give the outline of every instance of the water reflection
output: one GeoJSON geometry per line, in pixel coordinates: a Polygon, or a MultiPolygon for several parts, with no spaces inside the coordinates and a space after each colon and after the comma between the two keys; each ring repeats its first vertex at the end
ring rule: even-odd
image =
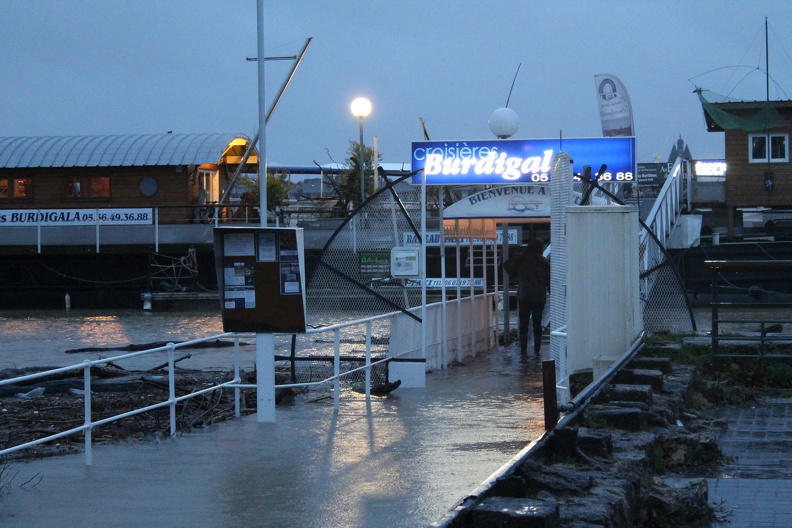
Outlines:
{"type": "MultiPolygon", "coordinates": [[[[77,363],[86,359],[98,359],[97,354],[65,354],[66,350],[94,347],[122,347],[131,344],[141,344],[160,341],[183,341],[222,333],[222,322],[219,314],[131,311],[98,312],[87,310],[67,311],[0,311],[0,335],[3,345],[3,353],[0,357],[0,368],[35,366],[59,366],[77,363]]],[[[105,352],[104,356],[116,355],[116,352],[105,352]]]]}
{"type": "MultiPolygon", "coordinates": [[[[15,492],[2,499],[13,526],[98,526],[106,522],[107,511],[113,511],[117,524],[185,526],[375,526],[386,528],[425,526],[436,520],[542,432],[541,369],[535,357],[523,364],[518,351],[501,349],[466,361],[464,365],[427,374],[427,389],[399,389],[385,398],[343,400],[339,413],[334,413],[331,399],[279,408],[275,424],[261,424],[250,418],[224,423],[205,434],[195,433],[155,445],[115,446],[110,450],[96,449],[93,467],[86,471],[79,456],[62,465],[55,459],[25,464],[25,473],[42,470],[48,478],[32,493],[15,492]],[[90,495],[95,504],[88,510],[71,508],[75,500],[90,495]],[[125,509],[118,509],[118,497],[124,497],[125,509]]],[[[158,340],[166,333],[202,320],[190,314],[168,314],[173,320],[129,314],[152,333],[147,336],[132,327],[120,313],[114,318],[97,320],[57,318],[74,329],[90,324],[107,325],[109,335],[123,335],[134,341],[158,340]]],[[[11,336],[9,319],[3,314],[0,331],[11,336]]],[[[63,330],[50,319],[51,335],[62,335],[63,330]]],[[[220,333],[219,320],[214,328],[201,329],[208,334],[220,333]]],[[[197,332],[192,326],[183,337],[194,337],[197,332]]],[[[30,337],[15,336],[17,347],[30,337]]],[[[62,343],[56,343],[58,357],[62,357],[62,343]]],[[[46,324],[33,321],[41,329],[50,330],[46,324]]]]}

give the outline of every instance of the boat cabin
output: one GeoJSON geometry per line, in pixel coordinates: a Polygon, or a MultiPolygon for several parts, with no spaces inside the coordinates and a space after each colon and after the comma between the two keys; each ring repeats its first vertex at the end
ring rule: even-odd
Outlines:
{"type": "MultiPolygon", "coordinates": [[[[241,211],[239,194],[221,202],[236,172],[257,173],[258,159],[254,150],[240,171],[240,164],[252,140],[242,134],[165,134],[149,135],[26,137],[0,137],[0,245],[25,251],[35,246],[40,253],[43,246],[60,245],[100,247],[106,245],[136,243],[155,245],[168,240],[159,239],[165,226],[208,224],[236,216],[246,220],[258,215],[252,204],[241,211]]],[[[183,231],[180,238],[174,235],[180,243],[209,243],[212,236],[193,238],[188,231],[183,231]]]]}
{"type": "Polygon", "coordinates": [[[747,208],[756,208],[778,210],[792,210],[792,163],[789,152],[789,141],[792,130],[792,101],[748,101],[715,103],[707,101],[699,90],[700,97],[708,132],[725,132],[725,159],[728,170],[725,193],[725,204],[727,211],[729,238],[734,236],[735,224],[739,223],[738,211],[747,208]]]}

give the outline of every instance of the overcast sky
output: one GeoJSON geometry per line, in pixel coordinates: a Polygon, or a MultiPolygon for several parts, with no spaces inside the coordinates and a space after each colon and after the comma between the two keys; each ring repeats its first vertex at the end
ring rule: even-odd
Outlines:
{"type": "MultiPolygon", "coordinates": [[[[517,68],[521,65],[508,106],[521,118],[516,138],[602,137],[593,75],[605,72],[619,77],[629,92],[633,108],[638,162],[651,162],[656,153],[664,162],[680,133],[697,159],[723,157],[723,133],[706,133],[701,107],[693,91],[696,84],[720,93],[755,100],[765,98],[764,75],[764,22],[769,21],[770,74],[778,85],[771,88],[771,98],[792,99],[792,0],[586,1],[540,0],[401,0],[269,1],[265,1],[265,41],[267,57],[295,55],[308,37],[314,37],[303,62],[266,129],[268,162],[303,166],[346,159],[350,140],[358,141],[358,122],[348,108],[353,98],[366,95],[373,103],[373,112],[365,121],[365,143],[377,135],[385,163],[409,162],[411,142],[424,140],[418,118],[423,118],[432,141],[492,139],[488,124],[490,113],[506,104],[517,68]]],[[[256,0],[2,0],[2,30],[0,34],[0,136],[29,136],[239,132],[254,136],[258,121],[257,64],[245,59],[257,55],[256,0]]],[[[271,102],[287,73],[290,62],[266,62],[266,99],[271,102]]]]}

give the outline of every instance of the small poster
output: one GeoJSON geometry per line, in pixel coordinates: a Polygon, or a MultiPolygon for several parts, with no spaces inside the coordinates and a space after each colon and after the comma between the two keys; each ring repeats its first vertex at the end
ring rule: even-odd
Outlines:
{"type": "Polygon", "coordinates": [[[253,263],[249,262],[233,262],[225,264],[224,271],[224,307],[227,309],[251,309],[255,308],[255,275],[253,263]]]}
{"type": "Polygon", "coordinates": [[[258,234],[258,262],[277,262],[277,234],[273,232],[262,232],[258,234]]]}
{"type": "Polygon", "coordinates": [[[247,286],[251,288],[255,286],[255,277],[253,264],[249,262],[235,262],[226,264],[224,271],[224,283],[226,288],[233,287],[247,286]]]}
{"type": "Polygon", "coordinates": [[[421,257],[420,248],[394,247],[391,251],[391,272],[392,276],[397,278],[402,277],[420,277],[420,267],[421,257]]]}
{"type": "Polygon", "coordinates": [[[389,278],[391,266],[390,255],[390,251],[361,251],[359,254],[359,268],[360,276],[365,279],[378,278],[389,278]]]}
{"type": "Polygon", "coordinates": [[[299,295],[301,292],[301,280],[299,263],[295,262],[293,263],[281,263],[280,268],[281,294],[284,295],[299,295]]]}
{"type": "Polygon", "coordinates": [[[226,289],[224,293],[224,309],[255,309],[255,290],[251,289],[226,289]]]}
{"type": "Polygon", "coordinates": [[[254,234],[252,233],[226,233],[223,239],[223,249],[225,257],[251,256],[249,257],[255,256],[254,234]]]}

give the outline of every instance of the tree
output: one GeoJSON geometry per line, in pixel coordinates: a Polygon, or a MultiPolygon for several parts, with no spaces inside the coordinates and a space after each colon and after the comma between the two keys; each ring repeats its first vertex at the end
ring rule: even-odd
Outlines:
{"type": "MultiPolygon", "coordinates": [[[[285,171],[278,173],[268,170],[266,187],[267,193],[267,210],[271,211],[277,206],[281,206],[286,201],[288,194],[293,184],[288,180],[289,174],[285,171]]],[[[247,197],[245,201],[251,204],[258,204],[260,200],[260,190],[258,178],[248,177],[241,177],[237,184],[247,197]]]]}
{"type": "MultiPolygon", "coordinates": [[[[350,140],[348,156],[345,162],[346,168],[335,177],[331,175],[325,175],[325,184],[330,186],[338,197],[340,207],[346,209],[352,204],[357,208],[361,203],[360,168],[359,160],[361,156],[361,144],[350,140]]],[[[374,192],[373,169],[373,148],[364,145],[362,155],[364,162],[364,174],[365,196],[369,196],[374,192]]],[[[382,157],[381,152],[378,156],[378,164],[382,157]]]]}

